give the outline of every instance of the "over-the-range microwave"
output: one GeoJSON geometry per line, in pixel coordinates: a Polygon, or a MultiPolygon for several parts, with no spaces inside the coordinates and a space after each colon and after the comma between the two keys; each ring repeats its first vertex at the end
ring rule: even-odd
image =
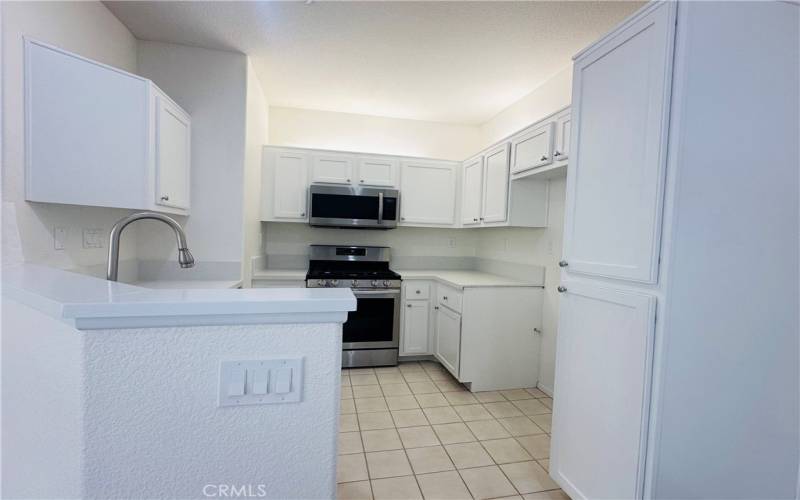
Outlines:
{"type": "Polygon", "coordinates": [[[311,226],[321,226],[347,228],[382,229],[396,228],[399,215],[399,191],[394,189],[374,188],[355,186],[336,186],[312,184],[310,188],[310,216],[309,221],[311,226]]]}

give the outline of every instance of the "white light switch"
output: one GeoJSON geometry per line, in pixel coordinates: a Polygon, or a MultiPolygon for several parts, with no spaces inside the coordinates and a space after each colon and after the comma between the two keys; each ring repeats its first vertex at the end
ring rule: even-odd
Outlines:
{"type": "Polygon", "coordinates": [[[263,404],[300,402],[302,398],[303,374],[303,358],[288,359],[245,360],[222,361],[220,365],[219,393],[218,406],[235,406],[263,404]]]}
{"type": "Polygon", "coordinates": [[[65,248],[65,244],[67,235],[67,230],[63,227],[54,227],[53,233],[54,239],[54,250],[62,250],[65,248]]]}
{"type": "Polygon", "coordinates": [[[246,372],[244,368],[237,367],[232,370],[228,378],[227,389],[227,395],[230,397],[242,396],[245,394],[246,372]]]}
{"type": "Polygon", "coordinates": [[[286,394],[291,392],[292,371],[291,368],[282,368],[275,370],[275,392],[278,394],[286,394]]]}
{"type": "Polygon", "coordinates": [[[252,394],[257,395],[262,395],[267,394],[268,390],[269,374],[269,370],[265,368],[255,368],[255,369],[247,371],[252,381],[252,394]]]}

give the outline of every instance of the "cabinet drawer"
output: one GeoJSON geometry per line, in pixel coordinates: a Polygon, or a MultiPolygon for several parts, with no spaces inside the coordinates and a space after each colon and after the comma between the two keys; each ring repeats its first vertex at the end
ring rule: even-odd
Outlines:
{"type": "Polygon", "coordinates": [[[454,288],[441,285],[437,287],[437,300],[438,304],[447,307],[452,310],[460,313],[462,309],[462,293],[454,288]]]}
{"type": "Polygon", "coordinates": [[[427,283],[407,283],[409,282],[403,284],[405,291],[405,296],[407,300],[429,299],[430,295],[430,285],[427,283]]]}

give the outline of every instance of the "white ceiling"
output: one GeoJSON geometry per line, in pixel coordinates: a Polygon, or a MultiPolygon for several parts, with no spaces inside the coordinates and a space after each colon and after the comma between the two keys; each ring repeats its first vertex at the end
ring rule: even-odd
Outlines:
{"type": "Polygon", "coordinates": [[[109,1],[105,4],[138,38],[243,52],[251,56],[270,105],[468,124],[482,124],[569,64],[572,55],[599,37],[643,4],[639,2],[388,2],[175,2],[109,1]]]}

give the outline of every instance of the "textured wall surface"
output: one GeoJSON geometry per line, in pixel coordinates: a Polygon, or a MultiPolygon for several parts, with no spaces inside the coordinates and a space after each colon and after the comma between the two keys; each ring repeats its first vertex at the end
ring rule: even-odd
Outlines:
{"type": "Polygon", "coordinates": [[[14,459],[3,461],[3,498],[202,498],[205,485],[226,485],[258,489],[261,484],[268,498],[331,499],[335,494],[335,455],[340,391],[341,333],[340,324],[265,325],[86,331],[77,331],[34,310],[3,299],[3,454],[14,459]],[[303,357],[304,363],[303,401],[296,403],[221,408],[217,406],[219,363],[223,360],[245,360],[303,357]]]}
{"type": "Polygon", "coordinates": [[[265,485],[269,498],[333,498],[335,483],[335,451],[340,391],[341,330],[338,324],[311,324],[98,331],[85,332],[85,451],[86,495],[97,498],[164,497],[201,497],[205,484],[265,485]],[[260,359],[304,356],[304,384],[301,403],[217,408],[219,360],[260,359]]]}

